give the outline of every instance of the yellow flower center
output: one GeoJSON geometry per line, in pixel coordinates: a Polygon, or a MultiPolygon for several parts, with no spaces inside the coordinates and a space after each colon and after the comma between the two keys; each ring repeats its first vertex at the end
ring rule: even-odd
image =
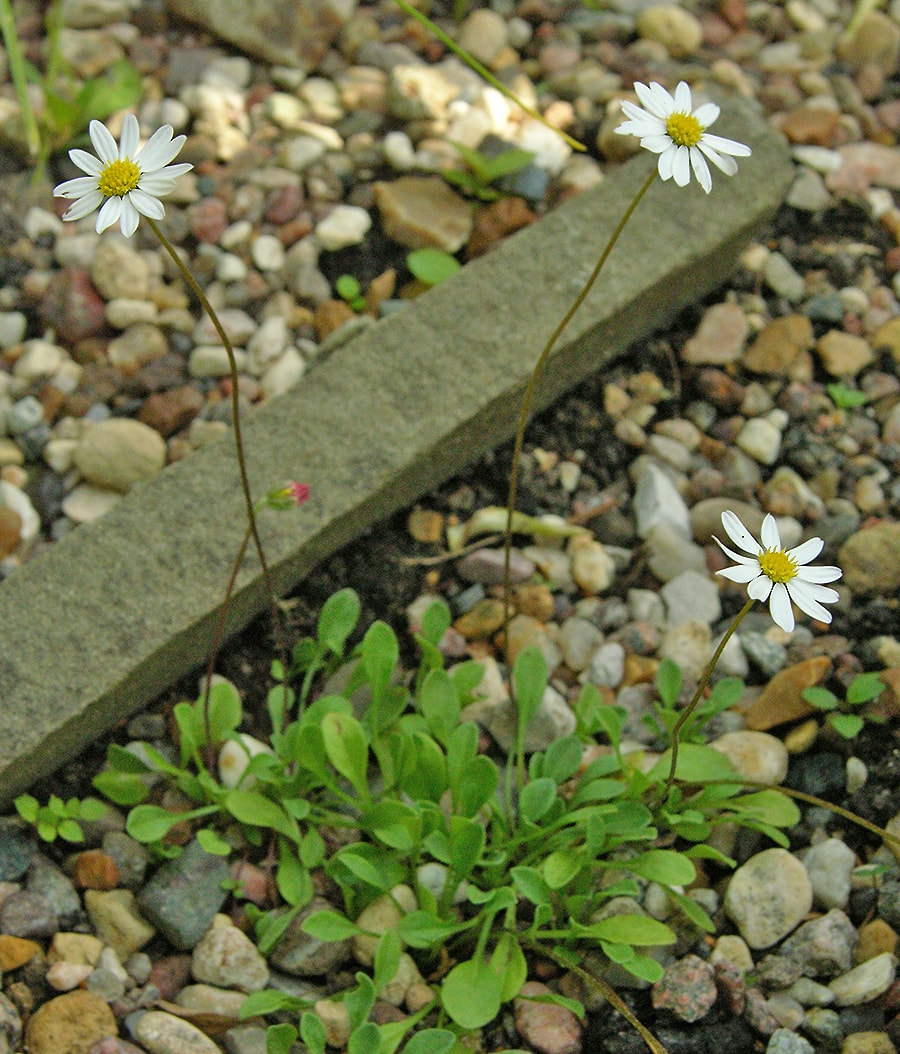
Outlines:
{"type": "Polygon", "coordinates": [[[122,197],[137,188],[141,175],[141,171],[137,164],[127,158],[122,160],[115,160],[107,164],[101,172],[98,183],[98,189],[104,197],[122,197]]]}
{"type": "Polygon", "coordinates": [[[793,579],[797,573],[797,563],[783,550],[770,549],[760,554],[758,558],[761,570],[772,582],[784,584],[793,579]]]}
{"type": "Polygon", "coordinates": [[[666,130],[668,135],[677,146],[693,147],[700,141],[704,130],[699,121],[693,115],[682,113],[673,113],[666,120],[666,130]]]}

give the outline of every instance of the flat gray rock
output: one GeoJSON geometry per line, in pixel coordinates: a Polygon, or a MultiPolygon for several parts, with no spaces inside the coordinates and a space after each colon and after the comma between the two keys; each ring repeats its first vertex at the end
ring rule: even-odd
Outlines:
{"type": "MultiPolygon", "coordinates": [[[[259,408],[243,425],[254,497],[290,478],[309,483],[313,497],[296,513],[261,515],[261,531],[279,591],[290,591],[317,563],[372,525],[430,490],[512,435],[525,385],[543,345],[587,278],[614,227],[655,161],[645,152],[609,175],[600,186],[569,201],[400,312],[365,331],[315,369],[297,388],[259,408]]],[[[232,441],[212,444],[132,489],[103,519],[82,527],[30,562],[0,586],[0,805],[53,769],[205,659],[231,564],[241,542],[245,521],[232,441]]],[[[788,189],[793,169],[784,143],[749,106],[728,100],[716,131],[752,145],[735,178],[715,178],[712,194],[657,181],[640,204],[597,285],[560,339],[540,385],[538,404],[544,405],[627,350],[634,341],[666,325],[684,306],[705,296],[727,279],[747,241],[772,215],[788,189]]],[[[255,556],[246,559],[229,614],[228,632],[241,628],[267,605],[255,556]]]]}

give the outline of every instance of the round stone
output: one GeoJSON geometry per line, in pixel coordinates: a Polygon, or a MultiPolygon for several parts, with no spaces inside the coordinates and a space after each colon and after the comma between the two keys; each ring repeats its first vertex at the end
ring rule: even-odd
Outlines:
{"type": "Polygon", "coordinates": [[[742,730],[724,734],[708,745],[726,756],[737,773],[744,778],[751,781],[775,785],[779,784],[786,778],[788,767],[788,752],[781,740],[767,733],[754,731],[742,730]]]}
{"type": "Polygon", "coordinates": [[[118,1027],[112,1011],[106,1001],[99,995],[88,991],[76,990],[57,997],[44,1004],[30,1017],[26,1029],[26,1039],[30,1054],[87,1054],[92,1045],[110,1036],[118,1036],[118,1027]]]}
{"type": "Polygon", "coordinates": [[[136,483],[152,478],[163,468],[166,458],[166,445],[162,437],[148,426],[132,419],[110,418],[95,424],[86,430],[74,453],[74,464],[86,481],[98,487],[126,492],[136,483]]]}
{"type": "Polygon", "coordinates": [[[774,848],[756,854],[734,873],[729,883],[724,902],[726,913],[734,921],[748,945],[753,949],[768,948],[791,932],[805,916],[812,905],[813,894],[808,875],[802,863],[787,850],[774,848]]]}

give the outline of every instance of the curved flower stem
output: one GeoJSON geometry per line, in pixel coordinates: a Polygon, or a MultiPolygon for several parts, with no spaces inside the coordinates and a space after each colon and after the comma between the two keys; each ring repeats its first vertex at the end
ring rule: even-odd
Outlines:
{"type": "Polygon", "coordinates": [[[743,619],[755,603],[754,599],[748,599],[733,620],[720,641],[704,671],[690,702],[681,713],[671,732],[671,756],[670,769],[665,785],[653,806],[658,807],[668,796],[674,783],[677,765],[680,734],[698,704],[714,670],[729,640],[743,619]]]}
{"type": "MultiPolygon", "coordinates": [[[[239,398],[239,380],[236,360],[233,347],[215,311],[204,292],[153,218],[144,217],[166,251],[175,264],[184,280],[200,302],[216,331],[228,357],[231,385],[232,421],[238,467],[248,522],[247,536],[243,542],[229,584],[216,632],[216,638],[210,661],[210,668],[215,659],[224,626],[224,616],[233,586],[250,537],[252,537],[258,556],[271,606],[273,625],[283,669],[287,669],[287,650],[278,612],[277,599],[258,528],[255,505],[252,498],[244,453],[239,398]]],[[[204,694],[208,704],[209,688],[209,673],[204,694]]]]}
{"type": "Polygon", "coordinates": [[[588,295],[632,214],[657,175],[655,166],[624,213],[590,275],[581,290],[551,334],[538,359],[527,385],[517,423],[512,460],[506,509],[507,514],[504,538],[503,602],[504,608],[504,648],[510,617],[510,566],[512,539],[512,529],[525,428],[528,422],[538,382],[551,352],[560,336],[588,295]]]}
{"type": "Polygon", "coordinates": [[[536,954],[550,959],[579,978],[583,983],[598,990],[614,1009],[619,1012],[640,1035],[653,1054],[668,1054],[667,1048],[644,1026],[617,992],[604,980],[595,976],[583,968],[572,963],[568,960],[540,942],[527,939],[520,934],[518,939],[536,954]]]}

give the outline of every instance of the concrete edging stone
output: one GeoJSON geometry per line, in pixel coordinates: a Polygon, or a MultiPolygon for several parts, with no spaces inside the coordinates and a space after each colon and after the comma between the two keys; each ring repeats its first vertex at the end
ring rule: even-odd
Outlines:
{"type": "MultiPolygon", "coordinates": [[[[525,385],[544,342],[578,292],[607,239],[655,160],[644,153],[609,174],[601,185],[570,200],[398,313],[379,322],[336,351],[296,388],[259,408],[244,423],[249,475],[256,495],[291,478],[308,482],[313,496],[299,513],[261,516],[262,536],[280,592],[293,589],[316,564],[376,522],[415,500],[512,435],[525,385]]],[[[0,584],[0,805],[61,764],[205,659],[225,583],[246,526],[231,439],[210,445],[135,488],[106,517],[67,536],[0,584]]],[[[727,280],[744,246],[780,205],[794,172],[787,147],[750,105],[731,99],[723,107],[721,134],[747,142],[754,151],[730,180],[715,171],[709,197],[695,184],[683,189],[657,181],[642,201],[598,283],[559,341],[540,385],[538,404],[543,406],[727,280]]],[[[266,605],[257,559],[250,551],[238,581],[227,628],[233,633],[266,605]]]]}

